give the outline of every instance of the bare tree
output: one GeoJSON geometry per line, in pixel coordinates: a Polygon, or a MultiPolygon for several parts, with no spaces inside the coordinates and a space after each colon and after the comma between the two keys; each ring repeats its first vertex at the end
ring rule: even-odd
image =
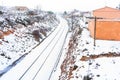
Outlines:
{"type": "Polygon", "coordinates": [[[116,6],[116,8],[120,10],[120,2],[118,6],[116,6]]]}
{"type": "Polygon", "coordinates": [[[36,6],[37,13],[38,15],[41,11],[41,5],[40,4],[36,6]]]}

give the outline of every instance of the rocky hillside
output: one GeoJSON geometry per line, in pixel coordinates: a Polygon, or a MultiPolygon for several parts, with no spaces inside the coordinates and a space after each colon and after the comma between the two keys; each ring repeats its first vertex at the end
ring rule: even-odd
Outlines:
{"type": "Polygon", "coordinates": [[[29,50],[30,51],[38,45],[39,45],[41,41],[42,41],[57,27],[59,23],[59,19],[57,17],[53,12],[47,11],[39,11],[39,14],[36,10],[18,11],[11,8],[1,8],[5,10],[1,10],[0,13],[0,75],[5,72],[8,68],[8,66],[9,66],[16,62],[15,61],[28,54],[29,54],[29,50]]]}

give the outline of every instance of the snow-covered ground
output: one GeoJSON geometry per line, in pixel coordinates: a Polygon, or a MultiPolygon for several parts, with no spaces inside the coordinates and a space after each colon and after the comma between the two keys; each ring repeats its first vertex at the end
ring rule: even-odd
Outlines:
{"type": "MultiPolygon", "coordinates": [[[[100,40],[96,40],[96,46],[94,46],[94,40],[90,35],[90,33],[87,27],[89,26],[87,25],[84,17],[85,16],[81,17],[78,14],[73,17],[68,17],[72,15],[70,14],[66,17],[68,21],[68,23],[68,24],[70,28],[69,30],[71,31],[66,41],[67,42],[64,47],[63,54],[59,62],[58,66],[56,65],[54,65],[55,68],[53,69],[53,66],[50,65],[54,63],[48,64],[48,66],[50,66],[53,71],[54,69],[52,76],[48,71],[46,66],[45,69],[42,70],[43,72],[41,73],[38,72],[38,73],[43,76],[38,76],[38,74],[36,78],[33,79],[39,80],[40,78],[43,80],[49,79],[48,78],[49,73],[51,77],[51,80],[119,80],[120,78],[120,73],[119,69],[120,65],[119,58],[120,60],[120,41],[100,40]],[[82,30],[82,33],[78,35],[78,33],[76,36],[76,31],[79,31],[77,30],[82,30]],[[72,20],[71,18],[73,18],[73,27],[73,32],[72,29],[71,25],[72,20]],[[46,69],[46,73],[43,74],[44,70],[46,69]],[[64,64],[65,61],[68,64],[64,64]],[[63,68],[65,69],[62,70],[62,67],[63,68]],[[63,73],[62,75],[62,71],[64,71],[63,73]],[[61,72],[60,71],[61,68],[61,72]],[[65,71],[66,69],[66,73],[65,71]]],[[[28,25],[28,28],[24,27],[16,29],[14,33],[4,37],[4,39],[0,39],[0,65],[0,73],[7,69],[5,68],[8,66],[23,55],[28,52],[35,46],[38,44],[40,43],[34,39],[33,35],[27,34],[23,34],[26,33],[33,31],[33,29],[38,29],[38,26],[43,26],[48,28],[46,29],[52,28],[52,29],[49,33],[49,30],[47,34],[48,36],[56,27],[59,23],[59,20],[56,21],[56,18],[53,18],[49,16],[48,15],[46,19],[45,17],[46,22],[40,23],[36,23],[31,26],[32,25],[28,25]],[[53,19],[51,23],[51,18],[53,19]]],[[[28,56],[30,56],[30,57],[23,60],[23,64],[22,62],[17,65],[8,72],[9,73],[9,77],[7,74],[3,75],[2,80],[6,80],[7,77],[11,78],[13,80],[16,78],[17,79],[24,71],[30,65],[29,63],[32,63],[33,55],[31,56],[30,55],[33,53],[39,53],[38,50],[43,50],[38,48],[42,48],[45,47],[44,43],[48,43],[49,41],[51,39],[47,39],[49,40],[45,42],[44,41],[41,43],[42,47],[41,46],[38,47],[31,52],[30,53],[28,56]],[[10,77],[13,76],[13,73],[17,73],[17,72],[14,71],[18,70],[20,73],[20,75],[14,74],[17,76],[15,77],[10,77]],[[26,65],[24,64],[29,64],[22,69],[18,66],[21,66],[26,65]]],[[[57,49],[53,51],[52,54],[56,52],[54,51],[61,50],[59,49],[61,45],[60,44],[56,46],[59,47],[54,49],[57,49]]],[[[67,23],[64,19],[62,22],[62,23],[66,23],[60,25],[66,27],[65,25],[67,23]]],[[[33,68],[30,72],[32,75],[32,71],[36,71],[39,69],[33,68]]],[[[26,74],[24,78],[24,80],[29,78],[26,74]]],[[[0,21],[2,21],[5,19],[1,18],[0,21]]],[[[40,15],[45,16],[46,16],[46,12],[45,15],[43,14],[40,15]]],[[[42,35],[43,38],[46,38],[44,37],[46,36],[42,35]]],[[[55,61],[49,61],[51,62],[57,62],[55,61]]],[[[35,54],[34,56],[37,55],[39,54],[35,54]]],[[[55,56],[51,56],[51,58],[53,57],[55,56]]],[[[29,77],[33,77],[33,74],[32,76],[29,77]]],[[[74,15],[74,13],[71,14],[74,15]]],[[[40,41],[42,40],[41,38],[40,41]]],[[[46,52],[48,55],[47,51],[46,52]]]]}
{"type": "MultiPolygon", "coordinates": [[[[73,56],[74,63],[66,65],[66,72],[63,72],[59,79],[61,80],[65,79],[63,80],[120,80],[120,73],[119,69],[120,65],[120,41],[100,40],[96,40],[96,46],[94,46],[94,40],[90,35],[90,33],[87,27],[88,27],[88,25],[84,23],[87,21],[81,19],[85,19],[83,18],[80,19],[78,16],[78,18],[76,17],[77,20],[81,20],[76,23],[81,23],[79,24],[82,29],[82,31],[81,35],[77,35],[76,37],[77,43],[73,43],[76,44],[77,44],[77,46],[73,51],[71,55],[72,56],[73,56]],[[72,73],[71,71],[72,68],[72,73]]],[[[63,61],[62,67],[65,63],[63,61]]],[[[69,20],[68,18],[69,22],[71,22],[70,18],[69,20]]],[[[67,60],[68,62],[71,60],[67,60]]],[[[73,22],[75,20],[74,18],[73,22]]],[[[68,54],[65,55],[68,56],[68,54]]]]}
{"type": "Polygon", "coordinates": [[[71,36],[71,33],[68,33],[65,43],[63,47],[62,54],[60,60],[58,64],[58,66],[56,66],[55,70],[52,75],[50,80],[59,80],[59,76],[61,75],[61,68],[60,68],[62,63],[65,58],[66,52],[68,48],[68,44],[71,36]]]}
{"type": "Polygon", "coordinates": [[[53,73],[56,68],[59,61],[60,56],[61,52],[61,48],[62,48],[65,42],[68,30],[68,26],[66,20],[65,20],[60,17],[59,16],[60,22],[60,23],[52,34],[45,39],[42,43],[29,53],[25,58],[9,71],[0,78],[0,79],[4,80],[8,79],[13,80],[27,80],[25,79],[30,80],[49,80],[51,77],[52,71],[53,73]],[[27,72],[25,71],[28,70],[27,72]]]}
{"type": "MultiPolygon", "coordinates": [[[[25,14],[23,15],[19,15],[18,13],[14,13],[6,12],[8,13],[4,12],[4,13],[0,15],[0,76],[4,73],[8,71],[10,68],[10,67],[15,65],[16,63],[15,61],[22,58],[24,56],[28,54],[33,49],[38,45],[51,33],[55,30],[59,23],[59,19],[58,18],[54,13],[50,13],[45,11],[40,11],[42,12],[38,15],[34,15],[30,16],[25,14]]],[[[4,11],[8,10],[6,9],[7,10],[2,10],[4,11]]],[[[12,12],[12,8],[11,11],[12,12]]]]}
{"type": "Polygon", "coordinates": [[[120,73],[119,69],[120,65],[119,61],[120,57],[118,56],[119,57],[109,56],[111,57],[103,56],[93,59],[91,58],[89,59],[84,61],[80,59],[84,56],[88,56],[87,57],[90,55],[94,55],[107,54],[114,53],[119,54],[120,49],[119,45],[120,47],[120,41],[116,41],[100,40],[96,40],[96,47],[93,46],[93,41],[95,40],[88,35],[90,35],[88,30],[85,28],[84,28],[82,33],[79,39],[79,40],[78,44],[79,42],[78,49],[77,48],[76,52],[78,55],[76,56],[76,60],[75,65],[79,66],[78,67],[74,72],[73,70],[73,76],[75,77],[70,79],[73,80],[83,80],[84,76],[85,76],[89,75],[91,79],[92,80],[119,80],[120,78],[120,73]]]}

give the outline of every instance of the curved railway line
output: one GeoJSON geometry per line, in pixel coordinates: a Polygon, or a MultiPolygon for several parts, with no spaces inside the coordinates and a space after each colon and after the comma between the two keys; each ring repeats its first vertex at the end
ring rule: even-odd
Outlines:
{"type": "MultiPolygon", "coordinates": [[[[64,45],[67,36],[67,33],[68,33],[68,26],[67,26],[67,22],[66,21],[61,21],[62,23],[60,23],[60,25],[55,29],[55,31],[49,35],[41,44],[29,53],[29,55],[26,56],[24,59],[9,71],[0,78],[0,80],[50,80],[52,73],[55,71],[55,69],[57,66],[59,62],[62,53],[63,45],[64,45]],[[66,22],[66,23],[64,23],[64,24],[66,24],[66,25],[63,25],[63,22],[66,22]],[[20,69],[20,67],[22,68],[20,69]],[[20,70],[19,69],[20,69],[20,70]],[[13,74],[14,73],[14,74],[13,74]]],[[[62,18],[61,20],[63,20],[62,18]]]]}

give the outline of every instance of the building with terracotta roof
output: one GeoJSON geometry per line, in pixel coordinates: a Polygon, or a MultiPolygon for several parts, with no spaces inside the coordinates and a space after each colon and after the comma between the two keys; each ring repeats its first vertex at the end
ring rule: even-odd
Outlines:
{"type": "Polygon", "coordinates": [[[105,18],[120,18],[120,10],[118,9],[113,8],[109,7],[106,6],[106,7],[94,10],[93,11],[93,16],[105,18]]]}

